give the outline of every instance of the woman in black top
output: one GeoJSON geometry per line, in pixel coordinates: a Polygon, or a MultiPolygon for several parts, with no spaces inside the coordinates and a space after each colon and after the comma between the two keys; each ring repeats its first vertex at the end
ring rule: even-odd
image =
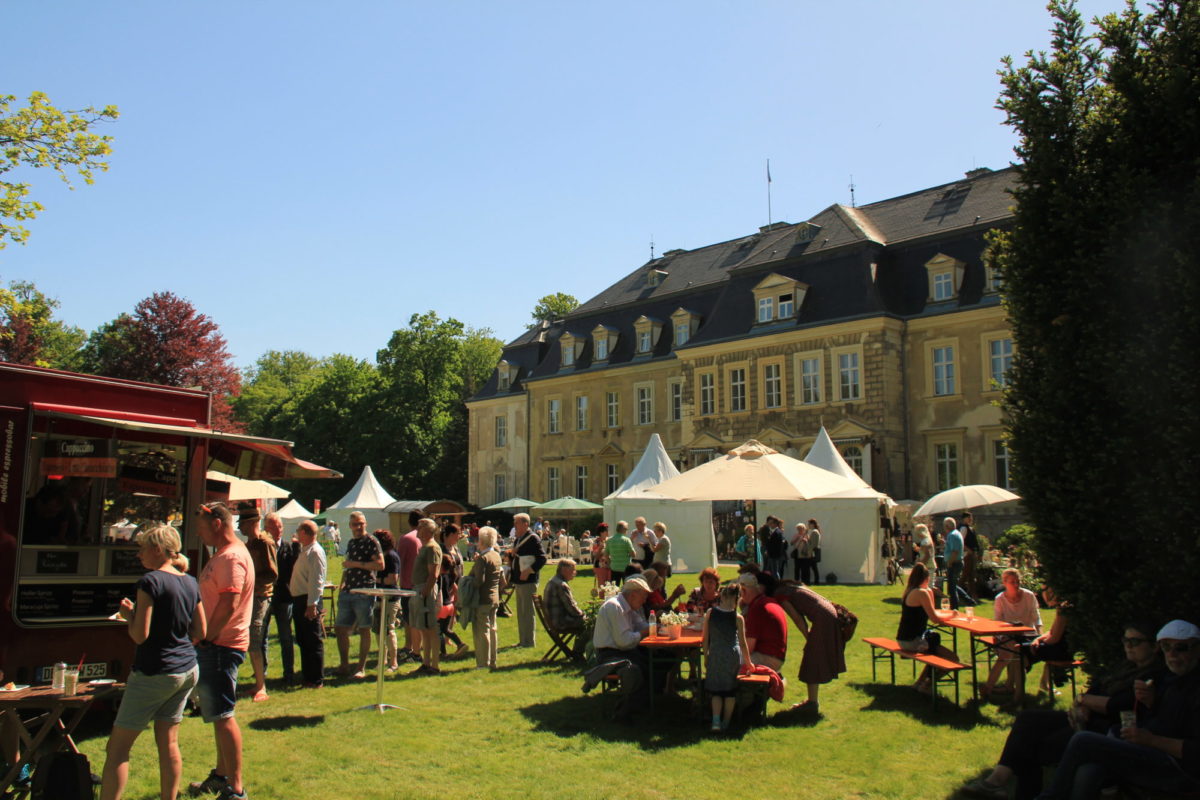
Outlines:
{"type": "MultiPolygon", "coordinates": [[[[940,634],[927,629],[927,620],[936,623],[953,616],[953,612],[935,609],[933,599],[933,593],[928,586],[930,574],[924,564],[918,563],[912,569],[901,603],[902,609],[896,640],[902,649],[934,654],[958,661],[954,652],[940,645],[940,634]]],[[[931,691],[929,681],[930,668],[926,666],[914,687],[923,693],[931,691]]]]}
{"type": "MultiPolygon", "coordinates": [[[[386,671],[390,674],[398,670],[398,661],[396,623],[401,604],[401,597],[381,597],[381,610],[384,616],[383,625],[386,640],[380,644],[385,654],[386,671]]],[[[397,588],[401,566],[401,559],[394,545],[394,539],[387,529],[377,529],[373,534],[380,545],[384,561],[384,569],[376,574],[377,585],[382,588],[397,588]]]]}
{"type": "Polygon", "coordinates": [[[119,614],[128,621],[128,633],[137,646],[125,694],[108,741],[102,784],[102,800],[119,800],[127,780],[129,754],[135,740],[151,720],[153,724],[160,757],[160,788],[162,800],[176,800],[182,765],[177,736],[186,700],[197,682],[198,670],[193,642],[205,639],[206,622],[197,581],[186,573],[188,561],[182,554],[179,533],[167,525],[138,533],[139,557],[147,572],[137,583],[136,603],[122,598],[119,614]]]}
{"type": "Polygon", "coordinates": [[[453,656],[462,656],[469,648],[454,631],[452,626],[459,611],[457,607],[457,581],[463,574],[463,560],[457,545],[462,533],[456,524],[452,523],[444,528],[441,539],[443,556],[439,577],[443,609],[439,614],[438,622],[440,635],[440,653],[446,656],[446,644],[449,640],[457,646],[453,656]]]}

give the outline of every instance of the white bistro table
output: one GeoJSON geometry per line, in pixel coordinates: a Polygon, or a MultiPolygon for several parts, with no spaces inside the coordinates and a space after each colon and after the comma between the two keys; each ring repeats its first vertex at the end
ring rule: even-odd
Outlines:
{"type": "MultiPolygon", "coordinates": [[[[383,696],[385,669],[386,641],[386,615],[381,608],[379,624],[377,692],[376,703],[360,707],[354,710],[370,710],[382,713],[387,709],[394,709],[407,710],[402,707],[383,703],[383,696]]],[[[351,593],[370,596],[378,598],[411,597],[416,594],[414,590],[382,587],[360,588],[351,589],[351,593]]]]}

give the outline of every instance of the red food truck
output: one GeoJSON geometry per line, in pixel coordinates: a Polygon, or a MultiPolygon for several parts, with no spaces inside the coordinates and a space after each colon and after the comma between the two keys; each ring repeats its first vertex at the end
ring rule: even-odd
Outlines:
{"type": "Polygon", "coordinates": [[[209,393],[0,362],[0,666],[9,681],[31,684],[48,682],[53,663],[83,663],[80,678],[126,678],[134,649],[123,625],[110,620],[122,597],[133,597],[133,586],[143,572],[132,537],[144,527],[167,523],[178,527],[195,573],[202,564],[203,548],[194,529],[193,509],[201,502],[228,497],[229,483],[206,481],[208,469],[251,480],[337,477],[341,474],[294,457],[290,442],[215,431],[210,426],[211,399],[209,393]]]}

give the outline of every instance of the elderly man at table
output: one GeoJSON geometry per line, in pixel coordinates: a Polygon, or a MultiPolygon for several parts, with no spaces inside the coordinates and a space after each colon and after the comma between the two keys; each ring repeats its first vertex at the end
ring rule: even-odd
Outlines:
{"type": "Polygon", "coordinates": [[[305,688],[321,688],[323,684],[324,654],[324,632],[321,620],[322,612],[322,598],[327,569],[324,549],[317,540],[318,530],[316,523],[310,520],[300,523],[296,531],[296,539],[299,547],[288,588],[293,599],[292,617],[301,660],[301,673],[305,688]]]}
{"type": "Polygon", "coordinates": [[[646,652],[638,646],[648,629],[648,624],[640,611],[651,591],[648,586],[640,577],[634,576],[626,580],[619,593],[606,601],[598,610],[593,642],[598,666],[586,672],[583,688],[585,694],[601,682],[607,674],[614,672],[619,676],[621,700],[616,709],[616,720],[626,722],[630,721],[634,710],[646,697],[644,685],[648,665],[646,652]]]}
{"type": "MultiPolygon", "coordinates": [[[[561,633],[579,633],[584,627],[584,616],[573,595],[569,583],[576,575],[577,569],[575,561],[569,558],[560,560],[554,577],[546,584],[543,595],[544,606],[548,622],[552,629],[561,633]]],[[[577,638],[572,649],[571,656],[577,658],[581,656],[586,643],[577,638]]]]}
{"type": "Polygon", "coordinates": [[[357,678],[365,678],[365,667],[372,640],[372,616],[375,604],[375,597],[351,592],[357,588],[375,588],[375,573],[383,570],[385,565],[382,550],[377,540],[366,532],[367,525],[365,517],[360,511],[351,512],[349,523],[353,535],[347,546],[337,607],[336,631],[339,657],[339,673],[357,678]],[[355,666],[352,670],[349,661],[351,629],[357,629],[360,638],[358,658],[355,666]]]}
{"type": "Polygon", "coordinates": [[[1157,639],[1169,671],[1165,678],[1152,682],[1138,680],[1134,682],[1134,692],[1138,707],[1133,725],[1123,724],[1118,736],[1082,731],[1073,736],[1056,770],[1050,788],[1039,797],[1047,800],[1099,798],[1104,787],[1114,784],[1150,789],[1164,797],[1193,796],[1200,791],[1200,668],[1200,628],[1186,620],[1172,620],[1158,632],[1157,639]]]}
{"type": "Polygon", "coordinates": [[[743,572],[738,579],[745,609],[745,633],[752,663],[780,671],[786,657],[787,643],[787,617],[781,606],[770,596],[769,587],[764,587],[753,572],[743,572]]]}

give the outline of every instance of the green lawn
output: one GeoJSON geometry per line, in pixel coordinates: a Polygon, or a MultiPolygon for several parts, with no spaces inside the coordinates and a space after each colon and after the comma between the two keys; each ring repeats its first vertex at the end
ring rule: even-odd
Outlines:
{"type": "MultiPolygon", "coordinates": [[[[516,620],[500,620],[500,668],[494,673],[473,670],[473,660],[443,662],[444,676],[387,679],[384,700],[405,707],[382,715],[353,710],[375,700],[375,681],[330,681],[322,691],[289,690],[273,684],[267,703],[240,702],[237,713],[244,733],[247,788],[255,800],[295,800],[299,798],[522,797],[755,798],[951,798],[963,781],[980,774],[999,754],[1011,717],[990,705],[977,710],[971,704],[969,678],[964,677],[962,710],[947,701],[931,712],[928,699],[903,686],[911,680],[908,664],[898,664],[898,687],[872,681],[868,647],[855,640],[847,649],[848,674],[823,689],[820,718],[802,719],[784,709],[804,698],[804,688],[795,681],[802,639],[794,629],[790,633],[793,654],[784,667],[789,683],[785,704],[771,703],[766,725],[728,736],[714,736],[675,699],[660,700],[655,718],[641,717],[634,727],[603,721],[598,691],[584,697],[577,669],[540,664],[544,633],[535,652],[515,648],[516,620]]],[[[820,590],[860,615],[859,636],[895,634],[900,587],[834,587],[820,590]]],[[[186,781],[202,778],[213,763],[212,731],[197,718],[187,718],[180,731],[186,781]]],[[[157,765],[149,732],[135,745],[127,798],[157,798],[157,765]]],[[[104,736],[81,742],[97,773],[103,762],[104,736]]],[[[582,568],[574,584],[578,598],[593,585],[589,568],[582,568]]],[[[327,639],[327,666],[337,666],[336,645],[327,639]]],[[[280,675],[277,649],[271,653],[270,675],[280,675]]],[[[242,687],[250,686],[249,664],[242,667],[242,687]]],[[[695,576],[680,576],[686,586],[694,585],[695,576]]],[[[1027,686],[1036,690],[1036,671],[1027,686]]]]}

